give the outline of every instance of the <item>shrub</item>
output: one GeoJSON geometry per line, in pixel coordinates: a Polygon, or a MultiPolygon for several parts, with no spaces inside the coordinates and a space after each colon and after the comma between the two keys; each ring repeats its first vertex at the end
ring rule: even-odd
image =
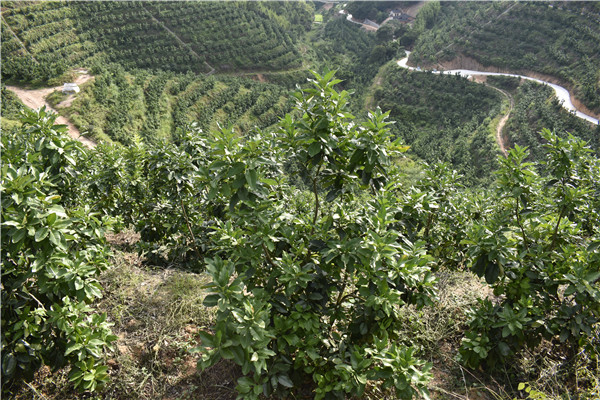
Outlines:
{"type": "Polygon", "coordinates": [[[411,398],[418,393],[425,394],[431,366],[416,358],[414,349],[396,341],[395,331],[401,321],[400,308],[407,304],[426,305],[431,303],[434,293],[429,258],[421,243],[412,243],[393,227],[397,210],[396,198],[386,186],[391,160],[406,148],[390,141],[385,114],[377,110],[364,125],[356,125],[347,111],[347,92],[337,93],[333,87],[337,82],[332,73],[312,79],[314,87],[296,95],[297,107],[303,117],[295,120],[288,114],[275,135],[260,133],[246,141],[238,139],[230,132],[221,132],[206,148],[215,149],[209,158],[211,162],[204,170],[210,186],[207,197],[229,202],[228,216],[216,221],[213,236],[215,256],[207,260],[207,269],[213,280],[204,305],[218,307],[214,333],[201,333],[202,368],[215,364],[220,358],[231,359],[241,366],[245,376],[238,380],[237,389],[241,398],[257,398],[261,395],[297,393],[310,389],[317,399],[361,395],[369,381],[379,381],[384,388],[394,387],[399,398],[411,398]],[[310,188],[311,206],[294,208],[295,198],[306,195],[288,185],[282,175],[284,162],[297,163],[300,175],[310,188]],[[356,195],[369,188],[374,193],[369,200],[356,195]]]}
{"type": "Polygon", "coordinates": [[[1,234],[2,282],[2,365],[3,391],[8,391],[21,378],[29,379],[42,363],[57,368],[69,363],[72,367],[69,377],[76,387],[92,391],[108,381],[107,367],[102,364],[103,353],[116,338],[111,332],[105,315],[94,314],[89,304],[101,296],[101,288],[95,276],[107,266],[108,251],[102,235],[107,225],[86,207],[67,207],[64,197],[72,197],[76,178],[75,168],[84,150],[81,145],[63,136],[66,127],[53,124],[57,115],[50,115],[43,109],[38,113],[29,111],[23,121],[23,128],[17,132],[2,134],[2,230],[1,234]]]}
{"type": "Polygon", "coordinates": [[[474,367],[485,361],[490,366],[513,355],[526,346],[534,349],[543,339],[554,340],[572,350],[591,345],[593,327],[600,321],[600,288],[598,284],[600,260],[600,180],[599,162],[590,156],[584,142],[571,136],[563,139],[545,129],[541,135],[546,142],[547,160],[537,165],[525,162],[529,152],[518,146],[511,150],[498,173],[497,200],[484,221],[474,224],[467,236],[468,252],[471,257],[473,271],[487,280],[500,300],[495,304],[488,300],[482,301],[479,308],[472,311],[470,329],[460,348],[460,358],[465,364],[474,367]]]}

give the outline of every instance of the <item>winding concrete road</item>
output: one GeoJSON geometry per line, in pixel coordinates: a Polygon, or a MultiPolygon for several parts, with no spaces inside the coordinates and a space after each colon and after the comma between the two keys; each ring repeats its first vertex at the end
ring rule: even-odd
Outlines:
{"type": "MultiPolygon", "coordinates": [[[[568,90],[561,86],[556,84],[539,79],[527,76],[509,73],[493,72],[459,69],[453,69],[455,70],[436,71],[432,71],[433,73],[454,75],[457,74],[466,77],[471,77],[476,75],[493,76],[503,76],[516,77],[537,82],[543,84],[547,85],[553,89],[557,98],[558,98],[564,108],[578,117],[588,121],[595,125],[599,125],[599,120],[578,110],[572,103],[570,94],[568,90]]],[[[420,70],[416,68],[408,66],[407,63],[410,52],[406,51],[406,57],[398,61],[397,63],[400,67],[412,70],[420,70]]]]}

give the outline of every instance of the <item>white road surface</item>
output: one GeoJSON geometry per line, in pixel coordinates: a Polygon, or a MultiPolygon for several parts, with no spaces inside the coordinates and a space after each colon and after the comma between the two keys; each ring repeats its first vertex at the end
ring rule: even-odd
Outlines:
{"type": "MultiPolygon", "coordinates": [[[[450,74],[451,75],[458,74],[465,77],[469,77],[474,75],[501,76],[519,77],[520,78],[530,80],[550,86],[555,92],[556,97],[558,98],[564,108],[578,117],[586,120],[594,124],[599,124],[599,120],[591,116],[577,110],[575,106],[572,104],[569,91],[562,86],[528,76],[506,73],[491,72],[471,70],[461,69],[454,69],[456,70],[436,71],[431,71],[434,73],[450,74]]],[[[405,57],[397,62],[398,66],[411,70],[421,70],[416,68],[408,66],[407,63],[410,52],[406,50],[406,57],[405,57]]]]}

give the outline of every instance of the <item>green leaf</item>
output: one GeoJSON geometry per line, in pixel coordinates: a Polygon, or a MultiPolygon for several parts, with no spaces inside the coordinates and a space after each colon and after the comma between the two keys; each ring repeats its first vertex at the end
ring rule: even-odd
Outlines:
{"type": "Polygon", "coordinates": [[[235,346],[231,348],[231,349],[233,353],[233,360],[239,365],[243,365],[245,356],[244,350],[239,346],[235,346]]]}
{"type": "Polygon", "coordinates": [[[78,276],[77,276],[74,281],[74,286],[76,290],[80,290],[84,287],[84,283],[82,279],[78,276]]]}
{"type": "Polygon", "coordinates": [[[16,243],[15,244],[19,242],[23,239],[25,235],[27,230],[25,228],[21,228],[21,229],[15,231],[12,235],[12,243],[16,243]]]}
{"type": "Polygon", "coordinates": [[[52,226],[55,222],[57,218],[57,214],[55,213],[50,213],[52,214],[48,215],[47,220],[48,225],[52,226]]]}
{"type": "Polygon", "coordinates": [[[83,377],[84,372],[79,369],[73,369],[69,375],[69,381],[72,382],[76,381],[83,377]]]}
{"type": "Polygon", "coordinates": [[[236,162],[230,169],[227,174],[227,177],[231,177],[236,175],[242,172],[245,168],[245,164],[242,162],[236,162]]]}
{"type": "Polygon", "coordinates": [[[573,285],[572,284],[568,286],[564,293],[564,296],[569,296],[576,292],[577,290],[577,288],[573,285]]]}
{"type": "Polygon", "coordinates": [[[353,166],[357,165],[360,161],[361,162],[364,155],[364,150],[362,149],[356,149],[350,160],[350,165],[353,166]]]}
{"type": "Polygon", "coordinates": [[[253,383],[251,379],[247,377],[242,377],[238,379],[237,384],[238,382],[237,388],[240,393],[243,394],[249,393],[252,389],[253,383]]]}
{"type": "Polygon", "coordinates": [[[472,270],[477,276],[481,277],[485,274],[487,262],[488,262],[487,258],[487,254],[481,254],[475,263],[472,268],[472,270]]]}
{"type": "Polygon", "coordinates": [[[321,150],[322,145],[318,142],[314,142],[309,146],[308,151],[309,155],[312,157],[319,153],[321,150]]]}
{"type": "Polygon", "coordinates": [[[89,341],[89,345],[94,346],[102,346],[106,343],[105,342],[99,339],[92,339],[89,341]]]}
{"type": "Polygon", "coordinates": [[[226,359],[230,360],[234,358],[234,354],[231,347],[224,347],[222,348],[221,349],[221,354],[224,359],[226,359]]]}
{"type": "Polygon", "coordinates": [[[294,386],[293,383],[287,375],[279,375],[277,378],[278,382],[282,385],[286,387],[291,388],[294,386]]]}
{"type": "Polygon", "coordinates": [[[277,184],[277,181],[273,179],[267,178],[260,178],[260,181],[265,184],[271,186],[273,186],[277,184]]]}
{"type": "Polygon", "coordinates": [[[86,296],[90,299],[99,298],[103,297],[100,289],[94,284],[84,285],[84,289],[86,296]]]}
{"type": "Polygon", "coordinates": [[[76,343],[69,347],[68,347],[64,354],[65,356],[68,355],[73,352],[82,348],[84,346],[80,343],[76,343]]]}
{"type": "Polygon", "coordinates": [[[498,348],[500,352],[501,355],[505,357],[509,355],[510,353],[510,347],[504,342],[499,342],[498,344],[498,348]]]}
{"type": "Polygon", "coordinates": [[[209,347],[214,347],[214,336],[204,331],[199,331],[198,336],[199,334],[202,344],[202,346],[209,347]]]}
{"type": "Polygon", "coordinates": [[[210,294],[206,296],[203,301],[203,305],[206,307],[213,307],[217,305],[219,298],[220,300],[220,295],[218,294],[210,294]]]}
{"type": "Polygon", "coordinates": [[[209,169],[213,171],[217,170],[227,165],[227,162],[223,161],[215,161],[210,165],[209,169]]]}
{"type": "Polygon", "coordinates": [[[15,371],[17,365],[17,361],[15,356],[11,353],[8,353],[4,355],[2,362],[2,367],[3,375],[10,376],[12,376],[15,371]]]}
{"type": "Polygon", "coordinates": [[[592,272],[588,273],[585,277],[585,280],[589,282],[591,284],[595,282],[600,278],[600,271],[595,271],[597,272],[592,272]]]}
{"type": "Polygon", "coordinates": [[[488,262],[485,274],[485,278],[487,283],[492,284],[498,279],[499,275],[500,269],[499,265],[495,262],[488,262]]]}
{"type": "Polygon", "coordinates": [[[235,209],[235,207],[240,200],[238,193],[237,191],[230,199],[229,208],[232,213],[235,209]]]}
{"type": "Polygon", "coordinates": [[[253,170],[247,170],[245,173],[246,180],[247,182],[249,187],[254,190],[256,189],[257,181],[257,174],[256,170],[252,169],[253,170]]]}
{"type": "Polygon", "coordinates": [[[234,189],[238,189],[242,187],[246,181],[246,180],[245,176],[240,174],[235,180],[232,185],[233,190],[234,189]]]}

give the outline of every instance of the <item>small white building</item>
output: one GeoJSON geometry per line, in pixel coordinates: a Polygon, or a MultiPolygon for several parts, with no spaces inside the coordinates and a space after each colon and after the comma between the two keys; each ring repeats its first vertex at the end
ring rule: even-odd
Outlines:
{"type": "Polygon", "coordinates": [[[75,83],[64,83],[62,91],[63,93],[68,94],[78,93],[81,91],[80,90],[79,86],[75,83]]]}

